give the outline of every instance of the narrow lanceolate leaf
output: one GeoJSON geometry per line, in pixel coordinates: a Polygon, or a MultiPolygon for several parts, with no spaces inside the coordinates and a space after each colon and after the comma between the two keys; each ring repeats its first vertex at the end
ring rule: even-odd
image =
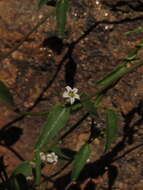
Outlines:
{"type": "Polygon", "coordinates": [[[106,133],[106,139],[105,150],[103,151],[107,152],[109,149],[112,143],[115,139],[117,134],[117,120],[118,120],[116,111],[109,109],[106,111],[107,122],[106,120],[107,124],[106,133]]]}
{"type": "Polygon", "coordinates": [[[31,176],[32,174],[32,168],[31,164],[27,161],[26,161],[22,163],[15,168],[12,173],[13,175],[22,174],[25,176],[31,176]]]}
{"type": "Polygon", "coordinates": [[[37,149],[35,152],[35,165],[36,163],[35,172],[35,185],[39,185],[41,181],[41,164],[40,153],[37,149]]]}
{"type": "Polygon", "coordinates": [[[129,35],[137,33],[143,32],[143,26],[140,26],[136,28],[135,29],[124,33],[125,35],[129,35]]]}
{"type": "Polygon", "coordinates": [[[120,77],[129,69],[125,66],[120,66],[120,67],[116,69],[112,72],[110,73],[102,79],[97,82],[96,85],[98,86],[103,85],[107,85],[119,79],[120,79],[120,77]]]}
{"type": "Polygon", "coordinates": [[[44,123],[43,129],[39,137],[35,146],[35,150],[38,149],[42,148],[45,144],[47,144],[49,140],[50,140],[59,133],[59,132],[66,124],[69,118],[70,113],[70,109],[67,107],[65,107],[61,105],[55,105],[52,109],[49,114],[48,119],[45,124],[44,123]]]}
{"type": "Polygon", "coordinates": [[[65,27],[67,19],[68,5],[69,1],[68,3],[69,0],[58,0],[56,6],[56,19],[57,25],[58,35],[61,37],[65,36],[64,35],[65,27]]]}
{"type": "Polygon", "coordinates": [[[78,153],[77,153],[73,162],[73,168],[71,176],[71,180],[76,181],[79,176],[81,171],[84,167],[86,163],[87,159],[88,159],[91,152],[91,148],[89,144],[84,144],[86,145],[83,145],[78,153]]]}
{"type": "Polygon", "coordinates": [[[40,8],[48,2],[50,0],[38,0],[38,8],[40,8]]]}
{"type": "Polygon", "coordinates": [[[14,104],[13,98],[9,90],[5,84],[1,81],[0,82],[0,101],[1,101],[8,107],[12,109],[15,107],[14,104]]]}
{"type": "Polygon", "coordinates": [[[96,108],[95,103],[95,102],[90,99],[88,95],[84,94],[82,94],[81,97],[81,102],[86,111],[88,111],[91,116],[93,117],[97,116],[96,108]]]}

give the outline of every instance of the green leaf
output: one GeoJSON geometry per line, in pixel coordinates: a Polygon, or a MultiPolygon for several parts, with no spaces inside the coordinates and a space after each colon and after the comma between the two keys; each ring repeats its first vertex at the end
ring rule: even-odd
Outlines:
{"type": "Polygon", "coordinates": [[[120,79],[120,77],[129,69],[125,66],[121,66],[119,67],[112,72],[110,73],[102,79],[98,81],[97,81],[96,85],[98,86],[103,85],[107,85],[119,79],[120,79]]]}
{"type": "Polygon", "coordinates": [[[143,40],[139,42],[136,46],[136,48],[139,48],[143,47],[143,40]]]}
{"type": "Polygon", "coordinates": [[[106,136],[106,142],[104,151],[107,152],[109,149],[111,145],[115,139],[117,134],[117,122],[118,120],[116,111],[112,110],[113,109],[108,109],[106,112],[107,121],[106,136]]]}
{"type": "Polygon", "coordinates": [[[12,109],[15,107],[14,103],[13,98],[9,90],[5,84],[1,81],[0,82],[0,101],[1,101],[8,107],[12,109]]]}
{"type": "Polygon", "coordinates": [[[19,165],[14,169],[12,173],[13,175],[22,174],[25,176],[31,176],[32,174],[32,167],[30,163],[28,162],[30,161],[25,161],[19,165]]]}
{"type": "Polygon", "coordinates": [[[71,108],[71,112],[74,113],[80,110],[82,107],[81,103],[76,103],[70,106],[71,108]]]}
{"type": "Polygon", "coordinates": [[[38,7],[39,9],[49,1],[50,0],[38,0],[38,7]]]}
{"type": "Polygon", "coordinates": [[[88,111],[90,115],[94,117],[97,116],[96,108],[95,103],[95,102],[90,99],[89,100],[89,96],[85,94],[82,94],[81,97],[81,102],[83,106],[85,109],[86,111],[87,109],[87,113],[88,111]]]}
{"type": "Polygon", "coordinates": [[[129,53],[128,56],[123,60],[126,61],[128,61],[126,62],[131,61],[135,59],[138,52],[139,48],[135,47],[137,48],[132,49],[129,53]]]}
{"type": "Polygon", "coordinates": [[[124,33],[125,35],[129,35],[141,32],[143,32],[143,26],[140,26],[136,28],[135,29],[124,33]]]}
{"type": "Polygon", "coordinates": [[[58,35],[61,37],[65,36],[64,35],[65,27],[67,19],[68,6],[69,0],[58,0],[56,6],[56,17],[57,25],[58,35]]]}
{"type": "Polygon", "coordinates": [[[105,93],[103,89],[103,92],[99,92],[97,95],[95,100],[94,101],[95,106],[96,108],[100,107],[100,103],[102,99],[103,98],[105,93]]]}
{"type": "Polygon", "coordinates": [[[82,146],[78,153],[77,153],[73,162],[73,168],[71,176],[71,180],[74,181],[76,181],[79,176],[81,171],[84,167],[88,158],[89,158],[91,152],[91,148],[89,144],[86,144],[82,146]]]}
{"type": "Polygon", "coordinates": [[[134,48],[130,51],[128,55],[124,60],[124,61],[129,62],[133,61],[136,57],[138,52],[143,46],[143,41],[141,41],[134,47],[136,48],[134,48]]]}
{"type": "Polygon", "coordinates": [[[40,154],[39,150],[36,150],[35,153],[35,161],[36,165],[35,170],[35,185],[39,185],[41,181],[41,163],[40,154]]]}
{"type": "Polygon", "coordinates": [[[50,140],[59,133],[59,132],[66,124],[69,118],[70,114],[70,109],[68,107],[64,107],[61,105],[55,105],[50,112],[48,118],[47,122],[44,124],[43,129],[39,137],[35,146],[35,149],[39,149],[43,147],[44,145],[48,143],[49,139],[50,140]]]}

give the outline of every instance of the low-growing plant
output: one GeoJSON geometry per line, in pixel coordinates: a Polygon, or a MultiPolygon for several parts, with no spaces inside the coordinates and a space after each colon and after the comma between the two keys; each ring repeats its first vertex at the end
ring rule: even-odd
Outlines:
{"type": "MultiPolygon", "coordinates": [[[[103,154],[106,154],[110,149],[112,144],[116,139],[117,134],[118,116],[119,118],[117,111],[110,108],[106,108],[102,106],[101,102],[103,98],[109,89],[113,88],[120,79],[125,75],[143,64],[137,59],[138,52],[143,45],[142,41],[137,44],[133,50],[129,52],[128,56],[123,59],[123,63],[117,66],[117,68],[110,73],[105,76],[100,80],[95,83],[95,88],[99,89],[96,94],[89,95],[82,92],[79,93],[77,88],[72,88],[69,86],[66,87],[65,92],[63,92],[63,98],[66,99],[64,104],[57,104],[52,107],[51,110],[47,110],[46,112],[21,112],[17,111],[16,103],[15,105],[12,95],[6,85],[0,80],[0,100],[9,108],[13,110],[17,113],[17,118],[21,117],[25,115],[46,115],[47,119],[43,125],[43,127],[38,137],[33,150],[33,160],[28,160],[23,162],[14,169],[9,178],[4,167],[1,166],[1,176],[2,182],[0,185],[0,189],[6,190],[18,190],[33,189],[37,187],[41,184],[41,172],[43,164],[56,164],[60,158],[67,161],[73,165],[71,173],[71,181],[76,181],[87,162],[93,149],[92,143],[95,139],[94,135],[91,134],[89,138],[80,149],[78,152],[75,152],[74,156],[68,156],[61,150],[60,143],[61,139],[66,138],[66,135],[57,139],[59,140],[53,141],[55,136],[58,136],[59,132],[64,129],[68,122],[71,116],[78,112],[82,109],[86,111],[86,115],[88,115],[94,119],[98,117],[97,110],[100,112],[100,110],[104,111],[106,115],[106,129],[104,132],[105,141],[104,150],[103,154]]],[[[68,0],[58,0],[56,4],[56,16],[58,36],[63,37],[65,29],[66,20],[69,3],[68,0]]],[[[39,0],[39,8],[46,4],[49,0],[39,0]]],[[[15,50],[20,46],[16,46],[14,50],[15,50]]],[[[6,55],[9,56],[12,51],[6,55]]],[[[77,125],[73,130],[79,126],[77,125]]],[[[6,56],[2,57],[5,58],[6,56]]]]}

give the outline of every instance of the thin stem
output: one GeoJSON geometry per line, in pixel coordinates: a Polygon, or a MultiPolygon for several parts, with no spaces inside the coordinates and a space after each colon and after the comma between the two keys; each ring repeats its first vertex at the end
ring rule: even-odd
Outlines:
{"type": "Polygon", "coordinates": [[[2,60],[7,58],[15,51],[22,45],[27,38],[29,38],[29,36],[39,28],[47,19],[48,18],[56,13],[54,12],[56,11],[52,11],[46,15],[42,20],[41,18],[41,21],[30,30],[32,31],[29,31],[19,43],[12,48],[9,52],[4,55],[3,56],[2,54],[0,59],[2,60]]]}
{"type": "Polygon", "coordinates": [[[34,116],[41,115],[48,115],[50,113],[47,111],[43,112],[23,112],[17,113],[21,116],[25,116],[30,115],[34,116]]]}

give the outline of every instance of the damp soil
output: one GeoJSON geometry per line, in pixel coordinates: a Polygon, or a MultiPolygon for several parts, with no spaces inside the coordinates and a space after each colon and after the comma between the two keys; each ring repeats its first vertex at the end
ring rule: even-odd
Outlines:
{"type": "MultiPolygon", "coordinates": [[[[71,6],[70,7],[64,40],[59,39],[56,34],[56,26],[54,17],[50,17],[34,32],[25,40],[23,44],[6,59],[1,58],[24,38],[24,37],[46,14],[54,9],[54,4],[46,5],[37,11],[37,4],[36,0],[0,0],[0,53],[1,57],[0,68],[0,80],[4,82],[9,88],[13,96],[18,109],[21,111],[32,111],[36,112],[49,110],[55,104],[63,103],[62,94],[66,85],[78,88],[80,93],[94,94],[98,91],[94,83],[122,63],[123,58],[127,56],[128,52],[143,38],[142,32],[131,35],[125,35],[125,33],[142,25],[143,17],[143,0],[133,0],[107,0],[71,0],[71,6]]],[[[119,122],[118,125],[118,136],[109,153],[103,156],[104,138],[96,138],[92,145],[93,150],[90,159],[76,184],[70,184],[70,177],[71,165],[65,168],[66,162],[60,161],[55,165],[48,165],[43,168],[43,181],[40,189],[47,190],[79,189],[100,190],[143,190],[143,145],[142,141],[143,137],[143,75],[143,67],[142,66],[123,77],[113,88],[109,90],[102,102],[105,107],[112,108],[118,111],[119,122]]],[[[47,116],[25,116],[18,119],[16,113],[8,109],[1,103],[0,110],[0,157],[3,158],[8,174],[20,163],[24,160],[31,159],[32,155],[33,146],[47,116]]],[[[89,116],[85,116],[85,118],[79,122],[80,125],[70,133],[60,142],[60,146],[65,150],[71,153],[78,150],[89,137],[91,126],[94,122],[89,116]]],[[[72,116],[67,127],[61,132],[61,136],[82,118],[84,112],[82,111],[72,116]]],[[[105,113],[101,111],[95,123],[101,128],[105,128],[105,113]]],[[[141,49],[138,56],[141,62],[143,60],[142,55],[143,51],[141,49]]]]}

